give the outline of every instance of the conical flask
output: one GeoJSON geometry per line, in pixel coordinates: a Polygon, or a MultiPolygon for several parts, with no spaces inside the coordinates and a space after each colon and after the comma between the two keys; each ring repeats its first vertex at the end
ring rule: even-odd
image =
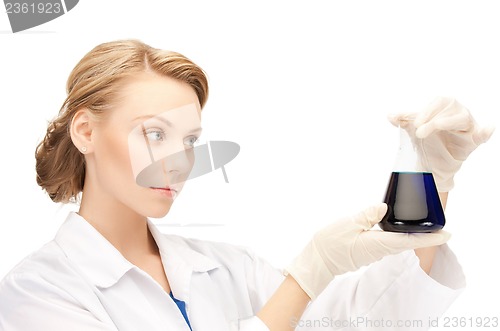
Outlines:
{"type": "Polygon", "coordinates": [[[394,168],[389,180],[384,201],[388,206],[388,211],[379,224],[384,231],[399,232],[432,232],[441,229],[445,224],[445,217],[434,179],[425,156],[425,151],[423,147],[422,140],[415,137],[412,140],[406,129],[400,127],[400,144],[394,168]]]}

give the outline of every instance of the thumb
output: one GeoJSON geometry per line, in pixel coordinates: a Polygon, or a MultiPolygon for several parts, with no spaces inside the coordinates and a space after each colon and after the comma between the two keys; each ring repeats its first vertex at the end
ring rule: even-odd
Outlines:
{"type": "Polygon", "coordinates": [[[368,230],[372,228],[375,224],[379,223],[384,216],[387,212],[387,204],[381,203],[367,208],[353,217],[353,221],[360,229],[364,230],[368,230]]]}

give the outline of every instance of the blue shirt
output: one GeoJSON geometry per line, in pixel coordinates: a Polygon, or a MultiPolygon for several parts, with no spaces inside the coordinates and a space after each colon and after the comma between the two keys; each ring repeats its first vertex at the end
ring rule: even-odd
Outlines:
{"type": "Polygon", "coordinates": [[[170,296],[173,300],[175,302],[184,318],[190,329],[191,330],[192,330],[187,314],[185,307],[185,302],[177,299],[174,297],[172,292],[170,292],[170,296]]]}

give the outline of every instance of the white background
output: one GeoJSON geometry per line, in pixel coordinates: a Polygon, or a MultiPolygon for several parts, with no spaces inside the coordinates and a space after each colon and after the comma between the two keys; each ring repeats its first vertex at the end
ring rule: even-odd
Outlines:
{"type": "MultiPolygon", "coordinates": [[[[84,54],[99,43],[121,38],[137,38],[155,47],[174,50],[185,54],[204,68],[210,79],[211,95],[202,115],[205,139],[235,141],[242,147],[239,156],[226,166],[230,184],[225,184],[221,170],[190,181],[168,216],[160,221],[162,231],[249,246],[278,267],[284,267],[319,228],[340,217],[354,213],[382,199],[398,145],[398,132],[385,118],[390,113],[422,110],[436,95],[453,96],[470,109],[478,123],[500,126],[500,49],[498,45],[500,26],[496,1],[285,1],[280,2],[248,1],[109,1],[85,0],[64,16],[23,33],[11,34],[7,14],[0,12],[0,68],[1,158],[0,279],[24,257],[52,238],[72,206],[57,206],[35,184],[34,148],[44,135],[47,122],[56,115],[64,99],[66,78],[73,67],[84,54]]],[[[496,132],[487,144],[481,146],[472,154],[456,177],[456,188],[450,193],[446,229],[454,234],[449,244],[458,256],[467,277],[467,289],[446,314],[451,317],[500,317],[498,253],[500,249],[498,204],[500,132],[496,132]]]]}

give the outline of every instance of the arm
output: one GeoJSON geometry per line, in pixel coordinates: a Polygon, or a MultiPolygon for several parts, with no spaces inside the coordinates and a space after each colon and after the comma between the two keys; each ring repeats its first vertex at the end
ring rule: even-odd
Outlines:
{"type": "MultiPolygon", "coordinates": [[[[438,246],[433,246],[431,247],[427,247],[423,248],[415,249],[415,253],[420,261],[420,266],[428,275],[433,265],[438,246]]],[[[446,207],[448,195],[448,192],[439,192],[441,203],[444,210],[446,207]]]]}
{"type": "Polygon", "coordinates": [[[453,302],[462,292],[465,285],[465,278],[461,268],[453,252],[445,244],[437,247],[435,259],[435,266],[429,276],[420,267],[418,259],[412,250],[395,255],[385,257],[381,261],[374,263],[363,271],[335,278],[317,299],[309,305],[297,325],[297,331],[327,330],[358,331],[363,330],[398,331],[421,331],[430,329],[429,321],[434,320],[443,314],[453,302]],[[411,327],[397,326],[398,321],[413,323],[411,327]],[[316,321],[322,322],[321,328],[308,327],[308,322],[311,326],[316,321]]]}
{"type": "Polygon", "coordinates": [[[289,274],[274,294],[257,315],[266,325],[271,331],[287,331],[294,330],[292,321],[300,319],[306,308],[310,300],[309,296],[306,293],[293,278],[289,274]]]}
{"type": "MultiPolygon", "coordinates": [[[[387,321],[408,320],[424,323],[421,328],[415,328],[411,330],[427,330],[426,324],[430,318],[434,319],[442,314],[461,292],[465,284],[465,279],[456,258],[446,245],[436,246],[435,267],[430,277],[420,268],[418,259],[412,251],[386,257],[368,267],[366,271],[343,276],[336,277],[321,294],[311,302],[297,283],[289,276],[284,279],[279,278],[280,273],[267,263],[258,263],[258,273],[252,278],[256,283],[254,288],[261,290],[255,293],[260,299],[254,301],[262,302],[256,318],[263,324],[255,324],[251,327],[239,329],[243,331],[268,330],[295,330],[299,331],[313,330],[305,324],[314,321],[328,322],[320,327],[325,330],[364,330],[370,321],[379,322],[383,319],[387,321]],[[281,284],[269,280],[272,275],[280,279],[281,284]],[[347,327],[352,320],[360,329],[347,327]],[[271,289],[263,290],[276,283],[271,289]]],[[[404,330],[401,328],[391,327],[384,330],[404,330]]]]}
{"type": "MultiPolygon", "coordinates": [[[[397,254],[408,250],[442,244],[447,241],[448,235],[444,232],[440,232],[414,235],[410,234],[392,233],[380,231],[369,231],[375,224],[379,223],[387,211],[387,204],[377,204],[351,217],[346,217],[335,222],[317,232],[303,250],[285,271],[286,278],[260,310],[257,315],[271,331],[286,331],[293,330],[311,298],[314,302],[318,296],[331,282],[334,277],[372,263],[381,259],[385,256],[397,254]]],[[[354,293],[343,290],[329,300],[334,303],[352,298],[354,293]]],[[[381,277],[385,282],[389,277],[382,272],[381,277]]],[[[410,252],[415,262],[417,260],[414,254],[410,252]]],[[[405,264],[398,263],[399,267],[404,268],[405,264]]]]}

